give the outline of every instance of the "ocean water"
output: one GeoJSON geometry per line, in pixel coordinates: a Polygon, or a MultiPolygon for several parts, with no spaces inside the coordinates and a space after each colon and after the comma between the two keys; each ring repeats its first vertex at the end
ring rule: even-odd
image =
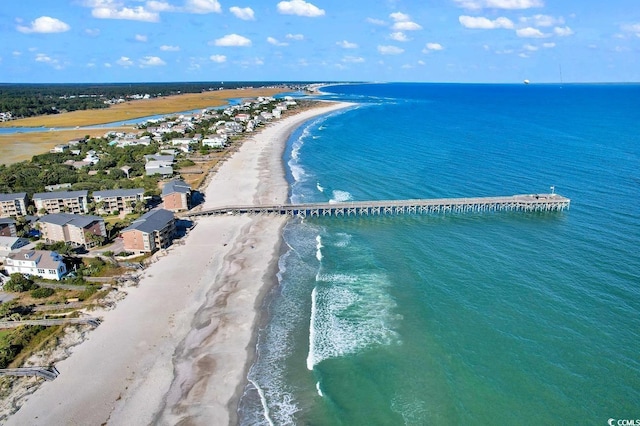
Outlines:
{"type": "Polygon", "coordinates": [[[240,424],[249,425],[607,424],[608,419],[639,419],[640,411],[640,85],[496,85],[372,84],[329,87],[325,98],[356,102],[358,106],[309,121],[291,136],[286,156],[293,202],[489,196],[549,192],[550,185],[572,200],[570,211],[547,213],[501,213],[294,219],[284,229],[286,248],[280,259],[279,283],[265,306],[268,317],[259,334],[256,358],[239,408],[240,424]]]}

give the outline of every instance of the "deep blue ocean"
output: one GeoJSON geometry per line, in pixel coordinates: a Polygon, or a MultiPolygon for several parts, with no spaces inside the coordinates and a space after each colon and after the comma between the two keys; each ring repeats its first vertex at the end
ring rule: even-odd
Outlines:
{"type": "Polygon", "coordinates": [[[608,419],[640,419],[640,85],[570,85],[366,84],[327,87],[324,98],[356,102],[357,106],[309,121],[291,136],[286,154],[292,202],[493,196],[555,191],[571,199],[570,211],[546,213],[486,213],[383,217],[291,219],[284,231],[286,246],[280,260],[279,282],[266,304],[267,319],[259,334],[257,354],[239,410],[241,425],[408,425],[607,424],[608,419]]]}

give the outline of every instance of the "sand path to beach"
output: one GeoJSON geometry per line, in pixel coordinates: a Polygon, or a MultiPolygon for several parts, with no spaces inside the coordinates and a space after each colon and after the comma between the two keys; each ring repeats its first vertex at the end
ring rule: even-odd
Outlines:
{"type": "MultiPolygon", "coordinates": [[[[69,358],[57,364],[60,375],[56,380],[44,383],[5,424],[10,425],[96,425],[167,424],[212,425],[235,424],[237,405],[254,352],[255,332],[263,297],[274,281],[282,229],[286,219],[282,217],[225,216],[198,219],[188,236],[165,252],[156,254],[158,260],[146,269],[138,287],[127,289],[129,294],[114,310],[101,313],[104,322],[83,343],[75,348],[69,358]]],[[[348,104],[331,104],[299,113],[275,122],[245,142],[235,154],[223,164],[207,186],[205,208],[233,204],[286,203],[288,189],[284,174],[282,155],[287,138],[299,125],[315,116],[348,106],[348,104]]]]}

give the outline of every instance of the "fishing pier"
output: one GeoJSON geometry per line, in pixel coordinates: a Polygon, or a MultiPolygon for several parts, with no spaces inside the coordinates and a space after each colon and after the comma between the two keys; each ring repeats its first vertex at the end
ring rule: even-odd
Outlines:
{"type": "Polygon", "coordinates": [[[419,199],[387,201],[366,201],[273,205],[243,206],[229,206],[206,209],[186,213],[182,217],[193,217],[217,215],[269,215],[273,214],[293,217],[376,216],[382,216],[406,214],[436,214],[457,213],[508,212],[542,212],[563,211],[570,207],[570,199],[552,192],[547,194],[531,194],[507,196],[466,198],[419,199]]]}

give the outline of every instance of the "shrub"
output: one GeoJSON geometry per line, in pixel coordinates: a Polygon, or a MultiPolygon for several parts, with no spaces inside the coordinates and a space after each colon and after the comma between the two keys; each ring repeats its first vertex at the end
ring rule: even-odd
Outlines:
{"type": "Polygon", "coordinates": [[[55,290],[51,288],[40,287],[40,288],[35,289],[30,292],[31,297],[36,298],[45,298],[50,296],[54,294],[55,290]]]}
{"type": "Polygon", "coordinates": [[[23,292],[31,290],[37,287],[32,280],[28,279],[23,274],[15,273],[11,274],[9,282],[8,281],[4,286],[5,291],[17,292],[23,292]]]}

